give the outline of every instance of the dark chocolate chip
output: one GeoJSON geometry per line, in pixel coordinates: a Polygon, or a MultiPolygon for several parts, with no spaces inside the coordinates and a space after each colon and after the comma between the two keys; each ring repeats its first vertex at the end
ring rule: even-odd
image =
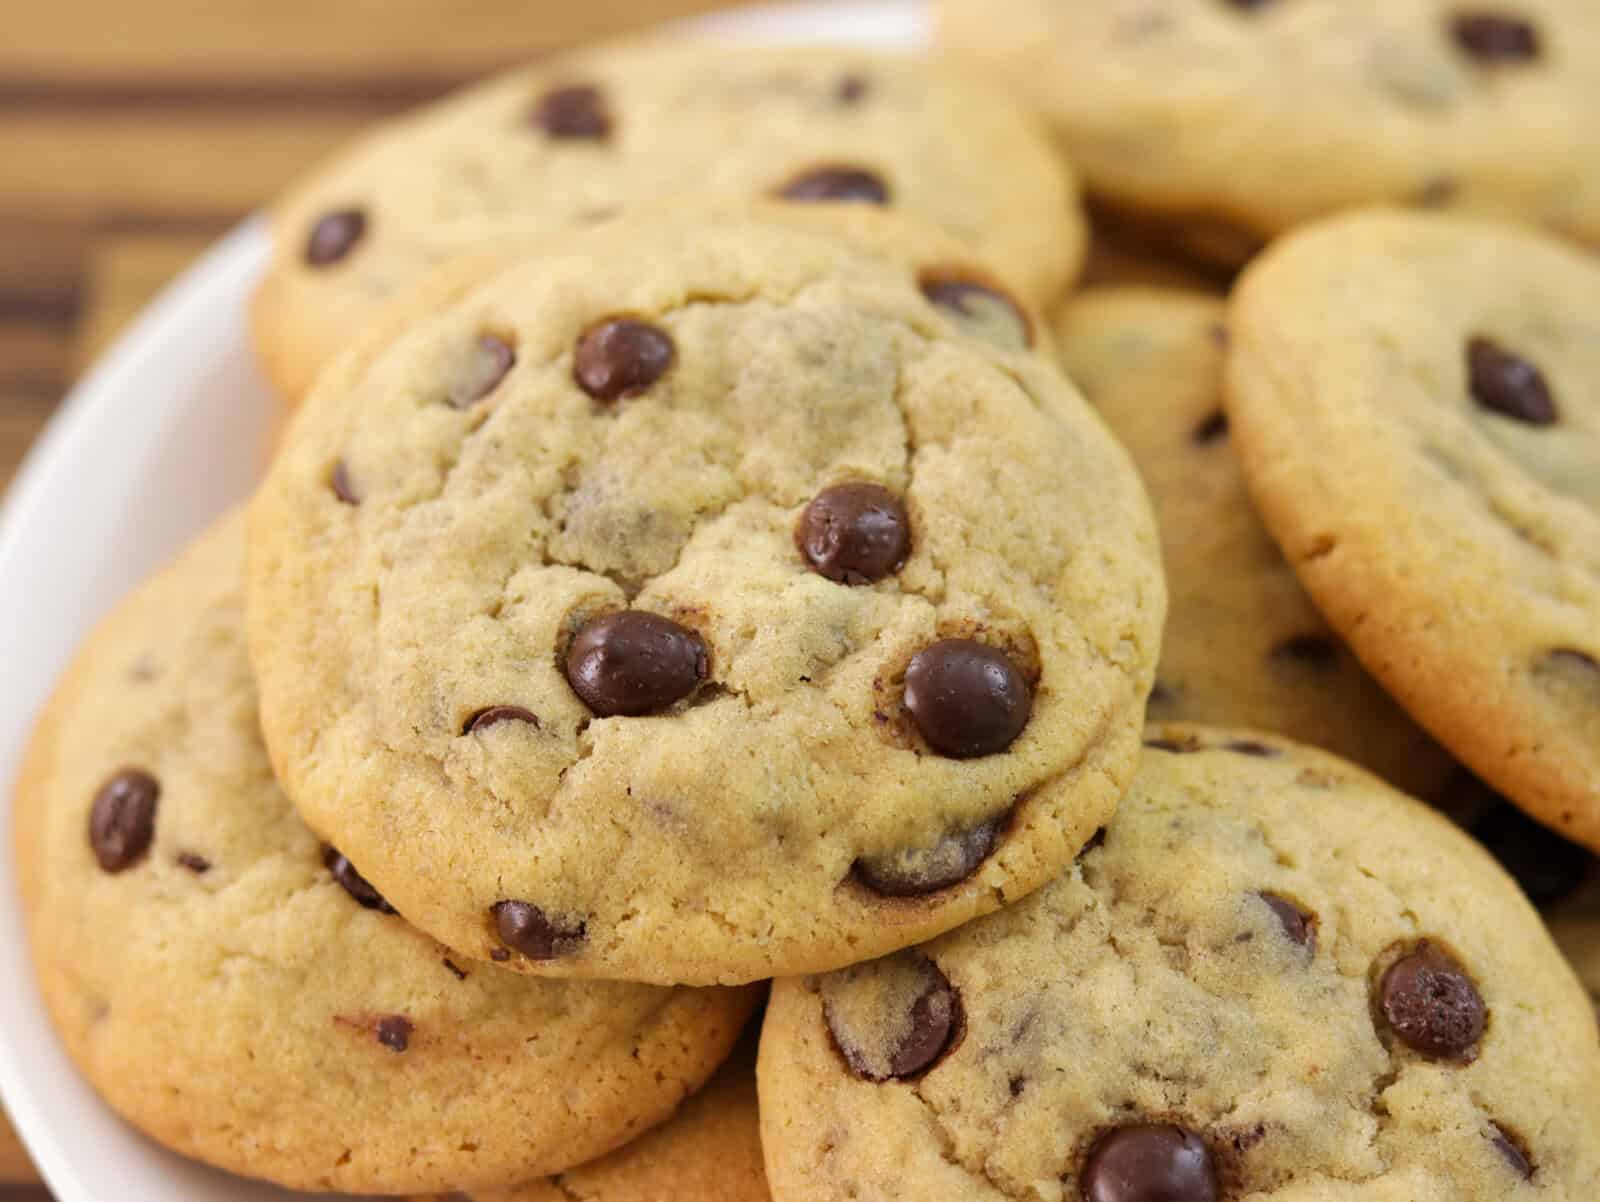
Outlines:
{"type": "Polygon", "coordinates": [[[836,1025],[831,1009],[825,1006],[824,1015],[834,1042],[854,1075],[875,1082],[913,1078],[929,1071],[957,1042],[964,1025],[964,1015],[959,994],[942,971],[930,960],[923,960],[921,967],[927,979],[925,986],[912,1003],[898,1044],[888,1051],[886,1072],[874,1065],[836,1025]]]}
{"type": "Polygon", "coordinates": [[[1216,1171],[1207,1143],[1195,1132],[1170,1124],[1133,1124],[1117,1128],[1099,1138],[1089,1152],[1080,1180],[1083,1202],[1218,1202],[1219,1188],[1216,1171]]]}
{"type": "Polygon", "coordinates": [[[927,646],[913,658],[906,672],[904,702],[920,734],[935,751],[952,758],[974,758],[1001,752],[1011,745],[1027,725],[1031,712],[1031,690],[1021,671],[1005,652],[970,639],[944,639],[927,646]]]}
{"type": "Polygon", "coordinates": [[[349,859],[334,847],[324,845],[323,861],[337,883],[364,908],[371,909],[386,914],[395,914],[395,910],[369,882],[362,876],[349,859]]]}
{"type": "Polygon", "coordinates": [[[919,286],[928,302],[960,318],[971,319],[980,318],[985,307],[994,306],[1006,313],[1016,328],[1016,335],[1007,334],[1023,346],[1032,346],[1034,339],[1031,319],[1019,303],[999,288],[964,277],[937,272],[924,275],[919,286]]]}
{"type": "Polygon", "coordinates": [[[1478,61],[1488,63],[1525,61],[1537,59],[1542,51],[1538,29],[1529,21],[1515,15],[1497,11],[1475,10],[1455,14],[1451,19],[1451,32],[1457,44],[1478,61]]]}
{"type": "Polygon", "coordinates": [[[1147,748],[1174,754],[1191,754],[1202,750],[1200,743],[1193,738],[1189,738],[1181,740],[1163,737],[1146,738],[1143,745],[1147,748]]]}
{"type": "Polygon", "coordinates": [[[118,873],[138,863],[145,856],[153,837],[155,815],[161,787],[154,776],[138,768],[129,767],[122,769],[103,783],[93,799],[89,824],[89,842],[100,866],[106,873],[118,873]]]}
{"type": "Polygon", "coordinates": [[[1229,430],[1229,422],[1226,414],[1220,408],[1209,415],[1195,427],[1191,434],[1191,441],[1197,445],[1208,445],[1226,437],[1229,430]]]}
{"type": "Polygon", "coordinates": [[[1225,0],[1230,6],[1240,10],[1251,11],[1268,7],[1278,0],[1225,0]]]}
{"type": "Polygon", "coordinates": [[[860,203],[885,206],[889,201],[889,189],[879,174],[861,168],[846,166],[825,166],[813,169],[799,175],[783,186],[779,192],[780,197],[787,200],[802,202],[860,203]]]}
{"type": "Polygon", "coordinates": [[[1469,385],[1473,398],[1482,407],[1507,417],[1532,425],[1549,425],[1558,422],[1558,412],[1546,380],[1537,366],[1485,336],[1475,336],[1469,340],[1467,350],[1469,385]]]}
{"type": "Polygon", "coordinates": [[[1324,668],[1336,663],[1339,655],[1339,645],[1331,636],[1318,634],[1295,635],[1284,640],[1272,648],[1270,654],[1273,659],[1303,663],[1313,667],[1324,668]]]}
{"type": "Polygon", "coordinates": [[[394,1015],[379,1019],[376,1026],[376,1035],[379,1042],[397,1053],[406,1051],[409,1045],[409,1041],[414,1029],[412,1022],[404,1016],[394,1015]]]}
{"type": "Polygon", "coordinates": [[[1316,917],[1293,902],[1279,895],[1269,892],[1260,892],[1257,896],[1270,908],[1278,919],[1286,936],[1294,943],[1314,954],[1316,945],[1316,917]]]}
{"type": "Polygon", "coordinates": [[[1224,749],[1235,753],[1262,759],[1271,759],[1278,758],[1281,754],[1279,749],[1261,742],[1245,739],[1229,740],[1223,745],[1224,749]]]}
{"type": "Polygon", "coordinates": [[[1514,1173],[1525,1180],[1533,1180],[1534,1168],[1523,1141],[1512,1132],[1498,1123],[1491,1123],[1492,1133],[1489,1138],[1514,1173]]]}
{"type": "Polygon", "coordinates": [[[536,906],[523,901],[506,900],[495,903],[492,912],[499,937],[510,948],[536,961],[551,960],[570,953],[586,940],[586,923],[571,924],[552,919],[536,906]]]}
{"type": "Polygon", "coordinates": [[[970,878],[993,852],[998,842],[1004,819],[996,818],[981,823],[967,830],[948,834],[930,849],[920,849],[915,853],[858,859],[851,870],[857,879],[873,892],[890,897],[924,896],[950,887],[970,878]]]}
{"type": "Polygon", "coordinates": [[[868,94],[869,82],[865,77],[857,74],[849,74],[839,80],[835,90],[835,98],[842,106],[852,106],[857,104],[868,94]]]}
{"type": "Polygon", "coordinates": [[[450,958],[446,957],[442,961],[443,966],[459,981],[467,979],[468,973],[453,962],[450,958]]]}
{"type": "Polygon", "coordinates": [[[589,328],[578,340],[574,360],[574,374],[576,381],[586,394],[599,401],[610,402],[639,395],[655,384],[671,367],[675,354],[674,342],[667,332],[651,324],[628,318],[611,318],[589,328]]]}
{"type": "Polygon", "coordinates": [[[336,497],[340,502],[354,506],[360,505],[361,500],[354,489],[346,462],[341,458],[333,466],[330,478],[330,485],[336,497]]]}
{"type": "Polygon", "coordinates": [[[607,614],[586,623],[575,638],[566,657],[566,677],[574,691],[594,713],[602,717],[639,716],[662,710],[689,695],[709,674],[709,654],[700,634],[664,617],[647,611],[629,610],[607,614]]]}
{"type": "Polygon", "coordinates": [[[541,97],[533,109],[532,118],[534,124],[552,138],[562,140],[604,140],[611,134],[612,120],[600,88],[590,85],[569,85],[550,90],[541,97]]]}
{"type": "Polygon", "coordinates": [[[902,501],[890,491],[874,483],[854,482],[834,485],[822,490],[809,502],[796,527],[795,538],[801,553],[815,571],[830,580],[850,585],[869,584],[897,572],[904,564],[911,551],[910,518],[902,501]]]}
{"type": "Polygon", "coordinates": [[[1547,906],[1573,893],[1587,879],[1595,859],[1586,849],[1571,843],[1502,800],[1492,805],[1469,826],[1469,830],[1495,857],[1536,906],[1547,906]]]}
{"type": "Polygon", "coordinates": [[[1487,1024],[1487,1010],[1480,993],[1462,965],[1440,947],[1424,939],[1387,969],[1379,985],[1379,1011],[1390,1029],[1402,1043],[1429,1059],[1461,1061],[1471,1059],[1487,1024]]]}
{"type": "Polygon", "coordinates": [[[519,722],[529,724],[536,730],[540,729],[540,720],[534,713],[520,706],[508,705],[496,705],[478,711],[470,717],[464,726],[462,734],[471,734],[503,722],[519,722]]]}
{"type": "Polygon", "coordinates": [[[313,267],[330,266],[345,258],[364,237],[367,226],[367,218],[364,211],[352,208],[328,212],[319,217],[311,229],[304,251],[306,262],[313,267]]]}
{"type": "Polygon", "coordinates": [[[177,854],[176,862],[182,867],[198,875],[202,875],[209,871],[212,866],[210,860],[194,852],[184,851],[177,854]]]}
{"type": "Polygon", "coordinates": [[[511,342],[494,333],[483,333],[476,340],[468,360],[448,385],[447,393],[450,404],[459,410],[468,408],[494,391],[516,363],[516,352],[511,342]]]}

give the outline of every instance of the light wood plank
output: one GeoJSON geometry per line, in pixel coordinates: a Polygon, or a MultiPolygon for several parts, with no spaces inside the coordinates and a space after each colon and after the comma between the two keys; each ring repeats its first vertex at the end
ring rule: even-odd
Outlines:
{"type": "Polygon", "coordinates": [[[212,242],[209,237],[185,235],[126,235],[98,239],[91,250],[83,303],[72,353],[72,364],[76,375],[87,369],[140,312],[212,242]]]}

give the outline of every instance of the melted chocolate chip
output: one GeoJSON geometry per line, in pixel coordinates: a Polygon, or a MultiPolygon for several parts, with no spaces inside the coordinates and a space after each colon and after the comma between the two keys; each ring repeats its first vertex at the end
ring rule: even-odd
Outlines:
{"type": "Polygon", "coordinates": [[[1524,1142],[1513,1133],[1498,1123],[1491,1123],[1491,1141],[1515,1174],[1525,1180],[1532,1180],[1534,1173],[1534,1167],[1525,1149],[1524,1142]]]}
{"type": "Polygon", "coordinates": [[[1169,1124],[1134,1124],[1111,1130],[1092,1146],[1080,1177],[1083,1202],[1216,1202],[1220,1195],[1215,1165],[1205,1141],[1195,1132],[1169,1124]]]}
{"type": "Polygon", "coordinates": [[[1218,441],[1228,436],[1229,424],[1226,414],[1220,409],[1209,415],[1195,427],[1191,434],[1191,441],[1197,445],[1207,445],[1218,441]]]}
{"type": "Polygon", "coordinates": [[[851,870],[855,878],[873,892],[890,897],[924,896],[953,886],[970,878],[993,852],[998,841],[1003,821],[997,818],[983,822],[967,830],[946,835],[930,849],[920,849],[916,853],[858,859],[851,870]]]}
{"type": "Polygon", "coordinates": [[[922,278],[920,288],[929,302],[960,319],[973,320],[983,318],[985,309],[1004,313],[1007,324],[1015,327],[1015,332],[1007,331],[1007,339],[1025,347],[1033,344],[1034,339],[1031,319],[1019,303],[1000,289],[968,278],[941,273],[928,273],[922,278]]]}
{"type": "Polygon", "coordinates": [[[473,714],[464,725],[463,734],[471,734],[488,728],[503,722],[519,722],[529,724],[536,730],[540,729],[540,720],[534,713],[522,707],[511,705],[497,705],[480,710],[473,714]]]}
{"type": "Polygon", "coordinates": [[[395,914],[395,910],[369,882],[363,877],[347,857],[331,846],[324,846],[323,861],[337,883],[364,908],[371,909],[386,914],[395,914]]]}
{"type": "Polygon", "coordinates": [[[378,1042],[398,1053],[406,1051],[409,1045],[409,1041],[414,1029],[412,1022],[404,1016],[394,1015],[379,1019],[376,1026],[376,1035],[378,1042]]]}
{"type": "Polygon", "coordinates": [[[495,333],[483,333],[477,338],[469,358],[458,373],[449,383],[447,390],[449,403],[455,408],[466,409],[493,392],[515,364],[516,356],[513,344],[495,333]]]}
{"type": "Polygon", "coordinates": [[[1316,920],[1314,915],[1302,909],[1292,901],[1271,892],[1262,892],[1257,895],[1275,914],[1289,940],[1313,954],[1316,946],[1316,920]]]}
{"type": "Polygon", "coordinates": [[[801,202],[857,203],[877,205],[886,205],[889,201],[889,190],[882,178],[874,172],[850,166],[826,166],[810,170],[796,177],[782,187],[778,195],[785,200],[801,202]]]}
{"type": "Polygon", "coordinates": [[[610,136],[613,122],[600,89],[591,85],[569,85],[550,90],[541,97],[533,109],[532,122],[551,138],[561,140],[603,140],[610,136]]]}
{"type": "Polygon", "coordinates": [[[178,865],[198,875],[202,875],[209,871],[212,866],[210,860],[194,852],[184,851],[179,853],[176,858],[178,865]]]}
{"type": "Polygon", "coordinates": [[[875,1065],[836,1024],[831,1008],[825,1006],[824,1015],[834,1042],[852,1072],[862,1079],[875,1082],[913,1078],[928,1072],[957,1042],[964,1025],[964,1014],[958,993],[941,970],[930,960],[924,960],[922,966],[927,979],[925,987],[912,1002],[898,1043],[888,1051],[887,1072],[875,1065]]]}
{"type": "Polygon", "coordinates": [[[1301,663],[1318,668],[1329,667],[1337,661],[1340,647],[1332,637],[1318,634],[1292,636],[1273,647],[1270,654],[1273,659],[1301,663]]]}
{"type": "Polygon", "coordinates": [[[709,674],[709,655],[699,634],[653,612],[630,610],[607,614],[586,623],[578,633],[566,657],[566,676],[574,691],[594,713],[600,716],[638,716],[662,710],[689,695],[709,674]]]}
{"type": "Polygon", "coordinates": [[[589,328],[578,340],[574,360],[574,379],[587,395],[603,403],[638,396],[655,384],[671,367],[675,354],[674,343],[666,331],[648,323],[626,318],[611,318],[589,328]]]}
{"type": "Polygon", "coordinates": [[[499,937],[510,948],[536,961],[547,961],[569,954],[586,940],[586,923],[565,923],[550,917],[537,907],[524,901],[506,900],[495,903],[492,912],[499,937]]]}
{"type": "Polygon", "coordinates": [[[355,492],[346,463],[342,458],[333,465],[330,480],[330,486],[336,497],[342,503],[354,506],[361,504],[360,498],[355,492]]]}
{"type": "Polygon", "coordinates": [[[1003,651],[969,639],[944,639],[927,646],[913,658],[906,672],[904,702],[920,734],[935,751],[952,758],[974,758],[1002,752],[1023,732],[1031,713],[1031,689],[1018,667],[1003,651]]]}
{"type": "Polygon", "coordinates": [[[1379,1011],[1390,1029],[1402,1043],[1429,1059],[1462,1061],[1471,1059],[1487,1024],[1487,1012],[1483,999],[1465,969],[1444,950],[1425,940],[1394,963],[1383,975],[1379,988],[1379,1011]]]}
{"type": "Polygon", "coordinates": [[[835,98],[841,106],[854,106],[864,99],[869,89],[869,81],[859,74],[850,74],[841,78],[835,89],[835,98]]]}
{"type": "Polygon", "coordinates": [[[1493,11],[1478,10],[1455,14],[1451,20],[1451,33],[1457,44],[1475,59],[1486,64],[1534,60],[1540,56],[1541,48],[1538,30],[1532,23],[1513,14],[1493,11]]]}
{"type": "Polygon", "coordinates": [[[1529,817],[1510,803],[1501,800],[1490,806],[1468,829],[1490,851],[1536,906],[1547,906],[1575,892],[1589,874],[1595,860],[1587,850],[1569,842],[1529,817]]]}
{"type": "Polygon", "coordinates": [[[1483,408],[1524,423],[1541,426],[1557,423],[1559,415],[1547,382],[1537,366],[1486,337],[1477,335],[1469,341],[1467,348],[1469,387],[1474,400],[1483,408]]]}
{"type": "Polygon", "coordinates": [[[363,238],[367,228],[367,218],[363,210],[351,208],[324,213],[314,224],[307,239],[304,254],[306,262],[313,267],[331,266],[346,257],[363,238]]]}
{"type": "Polygon", "coordinates": [[[93,799],[89,823],[89,843],[100,866],[107,873],[118,873],[138,863],[145,855],[153,839],[155,815],[161,787],[154,776],[140,769],[129,767],[121,770],[104,782],[93,799]]]}
{"type": "Polygon", "coordinates": [[[850,585],[870,584],[900,570],[910,553],[910,519],[902,500],[878,484],[858,482],[833,485],[821,491],[806,507],[795,530],[796,545],[815,572],[833,581],[850,585]]]}

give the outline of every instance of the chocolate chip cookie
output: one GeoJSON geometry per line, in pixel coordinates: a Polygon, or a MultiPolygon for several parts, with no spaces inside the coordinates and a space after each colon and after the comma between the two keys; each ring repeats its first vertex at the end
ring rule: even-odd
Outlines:
{"type": "Polygon", "coordinates": [[[1241,262],[1278,232],[1338,210],[1373,203],[1403,204],[1524,220],[1600,245],[1600,163],[1591,150],[1600,138],[1600,13],[1586,0],[1231,0],[939,0],[940,38],[950,51],[992,71],[1048,114],[1092,191],[1122,214],[1175,231],[1190,249],[1221,261],[1241,262]]]}
{"type": "Polygon", "coordinates": [[[1380,683],[1467,766],[1530,813],[1575,841],[1600,849],[1600,316],[1600,263],[1538,234],[1463,219],[1374,212],[1331,221],[1286,239],[1245,274],[1230,313],[1229,416],[1242,464],[1265,521],[1315,602],[1380,683]]]}
{"type": "Polygon", "coordinates": [[[19,865],[34,957],[49,1010],[73,1060],[112,1106],[142,1131],[191,1157],[296,1188],[388,1193],[507,1183],[562,1169],[612,1149],[667,1117],[731,1049],[755,999],[748,990],[669,990],[625,984],[534,981],[455,955],[408,925],[352,860],[308,831],[275,783],[258,732],[256,701],[243,641],[243,516],[226,520],[119,608],[89,641],[41,721],[17,795],[19,865]]]}
{"type": "Polygon", "coordinates": [[[283,200],[273,216],[274,257],[254,310],[256,342],[269,373],[289,400],[299,400],[322,365],[347,343],[383,301],[451,254],[476,244],[574,227],[620,210],[677,196],[890,208],[922,216],[961,239],[1035,303],[1050,302],[1081,263],[1086,233],[1074,177],[1039,123],[1008,98],[941,65],[850,49],[758,48],[659,40],[607,46],[549,60],[498,78],[388,125],[353,147],[283,200]]]}
{"type": "Polygon", "coordinates": [[[1589,1003],[1528,904],[1492,860],[1446,820],[1337,758],[1271,736],[1175,725],[1152,727],[1137,780],[1103,835],[1063,876],[1028,899],[919,948],[833,974],[779,981],[769,1006],[758,1069],[763,1138],[775,1200],[876,1202],[916,1195],[967,1200],[1048,1199],[1052,1202],[1350,1202],[1501,1202],[1510,1198],[1592,1199],[1600,1169],[1600,1045],[1589,1003]]]}
{"type": "Polygon", "coordinates": [[[1151,494],[1162,536],[1171,605],[1149,714],[1152,719],[1178,719],[1274,730],[1355,760],[1417,797],[1434,798],[1454,773],[1454,762],[1381,691],[1317,612],[1257,517],[1232,451],[1223,403],[1223,363],[1228,339],[1223,301],[1203,294],[1154,289],[1124,288],[1087,291],[1063,308],[1056,323],[1058,351],[1064,368],[1131,453],[1151,494]]]}
{"type": "Polygon", "coordinates": [[[250,622],[267,741],[285,786],[313,827],[342,849],[408,918],[462,954],[527,972],[691,984],[730,983],[840,966],[928,938],[1031,891],[1059,871],[1108,816],[1131,775],[1165,602],[1153,523],[1131,463],[1046,355],[1026,350],[1027,313],[954,243],[919,263],[779,214],[673,212],[597,226],[521,256],[494,252],[456,266],[337,361],[305,405],[253,507],[250,622]]]}

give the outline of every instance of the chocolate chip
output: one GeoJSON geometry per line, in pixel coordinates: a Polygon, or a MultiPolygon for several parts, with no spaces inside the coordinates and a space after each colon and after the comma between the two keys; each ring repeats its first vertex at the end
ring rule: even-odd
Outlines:
{"type": "Polygon", "coordinates": [[[1270,908],[1278,919],[1286,936],[1294,943],[1314,954],[1316,944],[1316,917],[1284,897],[1270,892],[1261,892],[1256,895],[1270,908]]]}
{"type": "Polygon", "coordinates": [[[1096,1141],[1089,1153],[1079,1181],[1084,1202],[1215,1202],[1220,1197],[1217,1175],[1207,1143],[1195,1132],[1170,1124],[1132,1124],[1112,1130],[1096,1141]]]}
{"type": "Polygon", "coordinates": [[[210,860],[194,852],[184,851],[179,853],[176,858],[178,865],[198,875],[202,875],[209,871],[212,866],[210,860]]]}
{"type": "Polygon", "coordinates": [[[442,961],[443,966],[459,981],[467,979],[468,973],[457,965],[449,958],[445,957],[442,961]]]}
{"type": "Polygon", "coordinates": [[[803,202],[857,203],[877,205],[886,205],[889,201],[889,190],[882,178],[874,172],[850,166],[826,166],[810,170],[797,176],[780,189],[779,196],[787,200],[803,202]]]}
{"type": "Polygon", "coordinates": [[[586,940],[586,923],[569,924],[553,919],[537,907],[524,901],[506,900],[495,903],[491,909],[500,939],[510,948],[536,961],[547,961],[571,953],[586,940]]]}
{"type": "Polygon", "coordinates": [[[360,497],[355,493],[346,462],[342,458],[333,465],[330,480],[330,485],[337,499],[344,504],[356,506],[361,503],[360,497]]]}
{"type": "Polygon", "coordinates": [[[1499,1123],[1491,1123],[1492,1133],[1489,1138],[1514,1173],[1525,1180],[1533,1180],[1534,1168],[1521,1139],[1499,1123]]]}
{"type": "Polygon", "coordinates": [[[923,275],[920,282],[921,291],[929,302],[958,318],[968,321],[981,321],[991,314],[1002,314],[1007,330],[1005,339],[995,339],[1011,345],[1025,347],[1033,345],[1034,338],[1031,319],[1019,303],[1001,289],[966,277],[945,272],[930,272],[923,275]]]}
{"type": "Polygon", "coordinates": [[[965,830],[945,835],[933,847],[895,855],[858,859],[851,870],[855,878],[873,892],[890,897],[924,896],[950,887],[970,878],[995,849],[1004,820],[996,817],[965,830]]]}
{"type": "Polygon", "coordinates": [[[858,1045],[836,1020],[832,1006],[824,1005],[824,1016],[835,1044],[852,1072],[864,1080],[879,1082],[917,1077],[931,1069],[957,1042],[964,1025],[964,1015],[959,995],[943,972],[930,960],[919,958],[918,967],[924,980],[923,986],[912,999],[903,1020],[894,1024],[899,1036],[882,1061],[858,1045]]]}
{"type": "Polygon", "coordinates": [[[1191,737],[1182,740],[1164,737],[1153,737],[1145,739],[1143,745],[1147,748],[1173,754],[1192,754],[1201,750],[1199,741],[1191,737]]]}
{"type": "Polygon", "coordinates": [[[327,212],[317,219],[311,230],[303,253],[308,264],[314,267],[330,266],[345,258],[364,237],[367,226],[367,218],[364,211],[352,208],[327,212]]]}
{"type": "Polygon", "coordinates": [[[1229,422],[1226,414],[1220,408],[1209,415],[1195,427],[1191,434],[1191,441],[1197,445],[1207,445],[1225,438],[1229,430],[1229,422]]]}
{"type": "Polygon", "coordinates": [[[675,354],[674,342],[665,331],[651,324],[627,318],[610,318],[590,328],[578,339],[574,360],[574,375],[577,383],[592,399],[609,402],[639,395],[656,383],[671,367],[675,354]]]}
{"type": "Polygon", "coordinates": [[[1545,378],[1536,365],[1484,336],[1475,336],[1469,340],[1467,348],[1469,384],[1473,398],[1482,407],[1510,418],[1532,425],[1549,425],[1558,422],[1558,412],[1545,378]]]}
{"type": "Polygon", "coordinates": [[[1496,802],[1468,827],[1470,832],[1490,851],[1536,906],[1545,906],[1560,900],[1575,891],[1589,875],[1595,860],[1586,849],[1571,843],[1526,815],[1509,803],[1502,800],[1496,802]]]}
{"type": "Polygon", "coordinates": [[[832,581],[852,585],[870,584],[900,570],[910,553],[910,519],[902,500],[878,484],[856,482],[833,485],[820,491],[807,506],[795,529],[796,544],[814,571],[832,581]]]}
{"type": "Polygon", "coordinates": [[[710,674],[707,648],[698,633],[652,612],[630,610],[607,614],[586,623],[573,641],[566,658],[566,675],[570,685],[591,711],[602,717],[644,715],[664,709],[690,694],[710,674]]]}
{"type": "Polygon", "coordinates": [[[1478,61],[1489,63],[1524,61],[1538,58],[1541,51],[1538,29],[1529,21],[1513,15],[1500,12],[1476,10],[1455,14],[1451,19],[1451,33],[1459,46],[1478,61]]]}
{"type": "Polygon", "coordinates": [[[515,347],[506,339],[492,333],[483,333],[476,339],[471,353],[448,384],[447,394],[450,405],[459,409],[468,408],[494,391],[516,363],[515,347]]]}
{"type": "Polygon", "coordinates": [[[1391,1030],[1402,1043],[1431,1060],[1470,1060],[1486,1027],[1487,1011],[1481,995],[1463,967],[1449,953],[1424,939],[1387,969],[1379,986],[1379,1011],[1391,1030]]]}
{"type": "Polygon", "coordinates": [[[371,909],[386,914],[395,914],[395,910],[371,884],[362,876],[349,859],[332,846],[324,845],[323,861],[337,883],[364,908],[371,909]]]}
{"type": "Polygon", "coordinates": [[[1280,750],[1267,744],[1253,740],[1242,739],[1228,741],[1222,745],[1224,749],[1235,753],[1262,759],[1271,759],[1278,758],[1281,754],[1280,750]]]}
{"type": "Polygon", "coordinates": [[[1075,859],[1080,861],[1090,853],[1103,846],[1107,837],[1107,828],[1103,826],[1096,829],[1089,839],[1076,855],[1075,859]]]}
{"type": "Polygon", "coordinates": [[[407,1050],[414,1027],[410,1020],[403,1016],[394,1015],[379,1019],[376,1026],[376,1034],[378,1042],[398,1053],[407,1050]]]}
{"type": "Polygon", "coordinates": [[[835,89],[835,98],[840,105],[853,106],[859,103],[866,95],[869,89],[869,84],[866,78],[857,74],[849,74],[840,79],[835,89]]]}
{"type": "Polygon", "coordinates": [[[103,783],[93,799],[89,824],[89,841],[100,867],[107,873],[118,873],[141,861],[153,839],[155,815],[161,787],[154,776],[138,768],[129,767],[122,769],[103,783]]]}
{"type": "Polygon", "coordinates": [[[532,118],[534,124],[552,138],[562,140],[604,140],[611,134],[612,120],[600,89],[591,85],[569,85],[550,90],[541,97],[533,109],[532,118]]]}
{"type": "Polygon", "coordinates": [[[918,731],[934,750],[953,759],[969,759],[1005,751],[1023,731],[1033,710],[1033,694],[1018,667],[1005,652],[970,639],[942,639],[919,650],[906,671],[905,704],[918,731]]]}
{"type": "Polygon", "coordinates": [[[534,713],[522,707],[511,705],[496,705],[478,711],[469,718],[462,731],[463,735],[470,734],[489,728],[499,723],[511,721],[529,724],[536,730],[540,729],[540,720],[534,713]]]}
{"type": "Polygon", "coordinates": [[[1325,668],[1335,663],[1339,655],[1339,645],[1332,637],[1319,634],[1294,635],[1271,648],[1270,656],[1274,659],[1302,663],[1312,667],[1325,668]]]}

